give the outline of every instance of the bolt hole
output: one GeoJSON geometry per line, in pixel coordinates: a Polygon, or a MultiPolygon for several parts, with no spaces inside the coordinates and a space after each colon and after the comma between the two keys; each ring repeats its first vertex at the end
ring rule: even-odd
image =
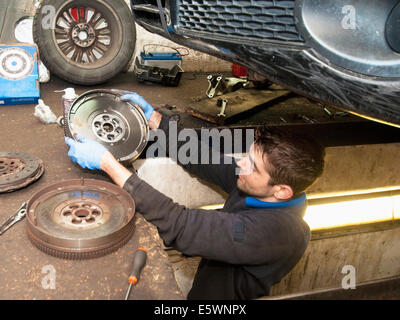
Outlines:
{"type": "Polygon", "coordinates": [[[75,216],[79,217],[80,218],[85,218],[89,216],[90,212],[86,209],[80,209],[75,212],[75,216]]]}
{"type": "Polygon", "coordinates": [[[74,218],[73,220],[72,218],[72,223],[75,224],[79,224],[83,221],[82,220],[78,218],[74,218]]]}
{"type": "Polygon", "coordinates": [[[109,132],[107,133],[114,131],[114,128],[112,124],[111,123],[107,123],[103,125],[103,127],[104,131],[109,132]]]}

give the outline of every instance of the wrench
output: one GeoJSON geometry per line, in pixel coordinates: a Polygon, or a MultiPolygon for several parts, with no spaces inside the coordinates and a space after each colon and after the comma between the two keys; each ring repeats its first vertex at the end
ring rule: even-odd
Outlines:
{"type": "Polygon", "coordinates": [[[225,99],[222,100],[221,112],[218,114],[216,115],[219,117],[226,117],[225,112],[226,107],[227,103],[227,100],[225,99]]]}
{"type": "Polygon", "coordinates": [[[27,202],[24,202],[21,206],[16,213],[15,213],[4,222],[0,227],[0,235],[1,235],[11,227],[15,224],[21,220],[26,216],[26,212],[27,202]]]}

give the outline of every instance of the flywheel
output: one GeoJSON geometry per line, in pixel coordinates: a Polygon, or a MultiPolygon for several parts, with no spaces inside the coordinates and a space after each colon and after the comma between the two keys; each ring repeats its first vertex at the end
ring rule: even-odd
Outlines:
{"type": "Polygon", "coordinates": [[[11,192],[23,188],[37,180],[41,177],[44,171],[44,166],[43,161],[28,154],[13,152],[15,153],[5,152],[0,152],[0,193],[11,192]]]}
{"type": "Polygon", "coordinates": [[[103,145],[121,162],[127,162],[134,161],[141,153],[145,148],[149,139],[149,128],[147,120],[141,108],[135,104],[129,101],[121,101],[120,97],[126,92],[114,89],[112,90],[94,90],[86,92],[77,98],[72,105],[69,110],[64,110],[64,127],[65,135],[73,138],[77,140],[77,136],[96,141],[103,145]]]}
{"type": "Polygon", "coordinates": [[[45,188],[38,192],[28,201],[27,210],[27,234],[32,243],[41,250],[48,254],[65,259],[88,259],[105,255],[116,250],[128,242],[134,232],[135,203],[132,197],[126,191],[111,183],[102,180],[84,179],[76,179],[56,183],[45,188]]]}

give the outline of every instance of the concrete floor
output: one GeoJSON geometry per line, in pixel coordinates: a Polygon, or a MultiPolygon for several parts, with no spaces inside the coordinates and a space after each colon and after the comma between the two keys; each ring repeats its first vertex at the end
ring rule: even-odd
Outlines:
{"type": "MultiPolygon", "coordinates": [[[[20,222],[0,237],[0,299],[123,299],[128,285],[127,279],[134,251],[139,247],[146,247],[148,251],[148,259],[140,282],[132,292],[131,299],[180,299],[184,298],[174,278],[174,274],[156,229],[137,214],[136,231],[128,244],[112,254],[96,259],[81,261],[69,261],[56,258],[43,253],[31,244],[27,237],[25,229],[25,221],[20,222]],[[46,266],[53,266],[56,273],[56,289],[44,289],[41,282],[46,276],[46,266]]],[[[55,124],[45,125],[33,116],[35,105],[19,105],[17,106],[1,106],[0,111],[0,150],[4,152],[24,152],[42,159],[45,165],[45,172],[41,179],[25,188],[11,193],[0,194],[0,222],[4,221],[34,194],[46,186],[58,181],[83,177],[109,180],[100,173],[84,170],[73,164],[67,156],[67,147],[64,142],[63,130],[55,124]]],[[[159,88],[156,93],[152,85],[139,85],[132,79],[130,74],[125,74],[102,87],[130,90],[138,92],[155,104],[164,104],[167,96],[169,104],[176,104],[183,99],[179,89],[159,88]]],[[[62,93],[54,93],[71,85],[53,77],[50,83],[41,85],[42,98],[58,117],[62,114],[61,103],[62,93]]],[[[94,88],[77,88],[77,93],[82,93],[94,88]]]]}

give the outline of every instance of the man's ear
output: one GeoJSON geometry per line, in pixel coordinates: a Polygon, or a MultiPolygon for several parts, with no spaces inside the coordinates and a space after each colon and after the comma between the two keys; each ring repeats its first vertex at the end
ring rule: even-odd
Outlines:
{"type": "Polygon", "coordinates": [[[288,200],[293,197],[293,191],[291,187],[287,185],[278,185],[274,186],[277,187],[274,193],[275,198],[279,200],[284,200],[282,201],[288,200]]]}

